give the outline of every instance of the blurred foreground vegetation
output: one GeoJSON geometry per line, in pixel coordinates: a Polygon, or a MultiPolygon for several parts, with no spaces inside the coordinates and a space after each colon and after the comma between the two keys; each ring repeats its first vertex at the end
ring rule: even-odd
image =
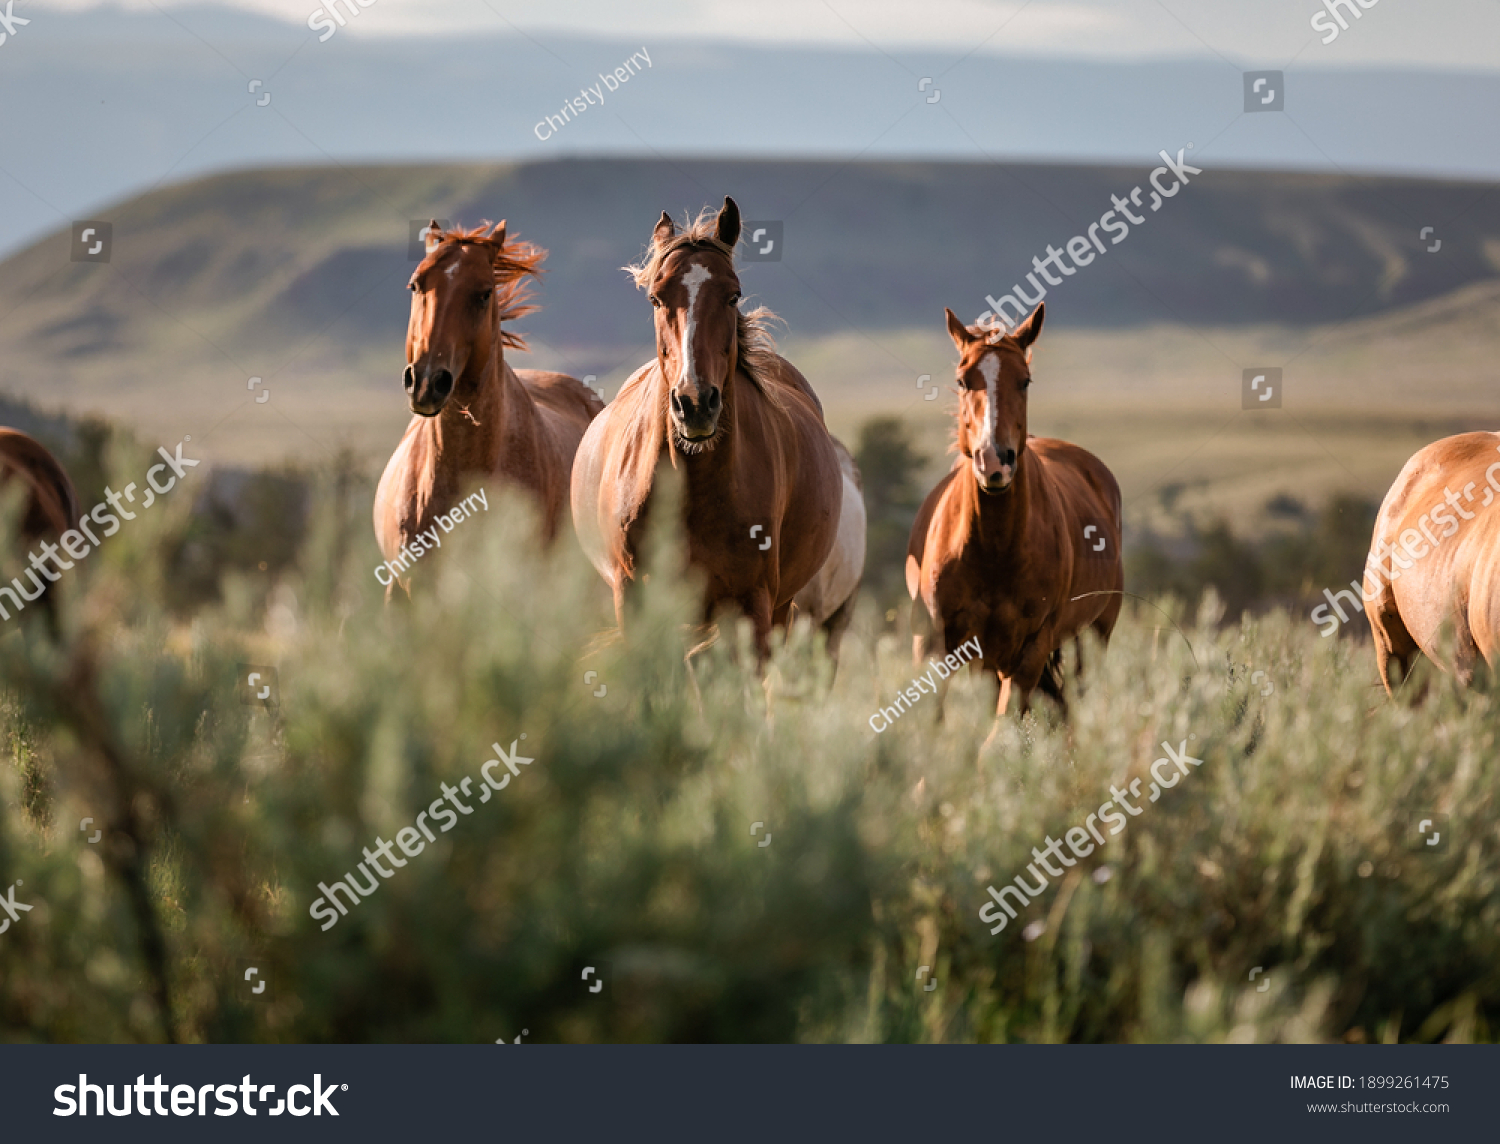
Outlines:
{"type": "MultiPolygon", "coordinates": [[[[1494,1040],[1500,1013],[1500,693],[1435,687],[1420,706],[1386,703],[1367,650],[1281,612],[1230,624],[1211,594],[1191,619],[1171,599],[1129,608],[1064,728],[1049,710],[994,726],[992,683],[967,676],[948,691],[942,721],[931,696],[879,736],[866,720],[911,680],[909,641],[867,605],[843,645],[838,673],[801,630],[756,674],[743,627],[684,664],[689,594],[660,552],[625,640],[613,637],[607,592],[570,543],[538,557],[519,514],[497,504],[419,565],[414,605],[387,612],[375,581],[369,483],[343,470],[320,477],[301,558],[262,573],[254,548],[188,607],[181,556],[202,524],[189,496],[168,496],[69,574],[61,642],[10,622],[0,632],[0,889],[33,906],[0,935],[0,1037],[11,1040],[108,1041],[1055,1041],[1494,1040]],[[977,919],[986,888],[1025,874],[1034,847],[1061,836],[1164,753],[1183,740],[1204,764],[1045,892],[998,937],[977,919]],[[469,812],[326,932],[308,913],[319,893],[469,777],[469,812]],[[531,762],[481,804],[481,767],[512,744],[531,762]],[[247,704],[241,664],[276,668],[275,707],[247,704]],[[1414,812],[1445,816],[1447,844],[1435,851],[1411,845],[1414,812]],[[270,984],[259,998],[246,992],[246,966],[270,984]]],[[[122,446],[114,470],[141,471],[122,446]]]]}

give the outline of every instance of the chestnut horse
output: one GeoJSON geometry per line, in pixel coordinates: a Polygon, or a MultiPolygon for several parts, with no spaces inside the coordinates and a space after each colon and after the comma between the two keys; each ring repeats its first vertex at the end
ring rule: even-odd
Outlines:
{"type": "Polygon", "coordinates": [[[1028,435],[1027,413],[1032,347],[1043,326],[1044,305],[1040,305],[1010,333],[964,326],[951,310],[946,311],[948,330],[960,354],[956,445],[961,456],[924,500],[911,532],[906,569],[907,587],[913,599],[914,652],[921,663],[935,638],[940,657],[977,638],[984,669],[996,672],[1001,685],[997,711],[1004,714],[1014,689],[1024,714],[1038,685],[1066,710],[1062,686],[1062,645],[1091,626],[1106,643],[1122,605],[1121,498],[1116,480],[1103,463],[1077,445],[1028,435]]]}
{"type": "Polygon", "coordinates": [[[742,312],[734,256],[741,225],[738,206],[728,197],[716,216],[707,211],[680,233],[665,211],[654,229],[651,248],[641,264],[627,268],[654,306],[656,357],[634,373],[608,408],[590,426],[578,451],[572,478],[572,513],[583,550],[613,590],[618,620],[624,624],[626,584],[633,580],[658,464],[671,463],[683,476],[682,518],[689,563],[706,576],[702,618],[709,623],[723,606],[736,607],[752,620],[758,654],[767,655],[772,626],[787,624],[795,598],[822,570],[835,549],[848,486],[816,396],[800,373],[776,353],[765,326],[769,311],[742,312]]]}
{"type": "Polygon", "coordinates": [[[1481,657],[1491,668],[1500,666],[1500,502],[1500,451],[1500,432],[1472,432],[1446,438],[1421,449],[1408,461],[1385,497],[1376,520],[1361,594],[1373,633],[1378,673],[1388,694],[1392,693],[1392,661],[1405,680],[1419,651],[1466,686],[1471,684],[1481,657]],[[1377,586],[1373,593],[1365,590],[1372,579],[1377,586]],[[1451,639],[1451,657],[1443,650],[1451,639]]]}
{"type": "MultiPolygon", "coordinates": [[[[19,536],[27,545],[46,538],[54,541],[79,524],[80,514],[76,492],[69,476],[51,452],[29,435],[10,428],[0,427],[0,489],[18,480],[26,486],[23,513],[19,523],[19,536]]],[[[56,603],[48,584],[58,576],[43,565],[43,578],[31,567],[8,585],[0,584],[0,605],[8,612],[40,598],[55,633],[57,624],[56,603]],[[29,594],[24,586],[28,578],[34,591],[29,594]]]]}
{"type": "MultiPolygon", "coordinates": [[[[406,345],[404,385],[414,416],[381,477],[374,508],[374,528],[384,556],[392,563],[407,543],[420,550],[417,535],[435,530],[435,517],[447,513],[461,498],[466,484],[494,476],[528,491],[538,503],[545,542],[556,539],[562,517],[573,458],[586,427],[604,406],[593,390],[574,378],[555,372],[512,369],[504,358],[503,347],[525,348],[523,338],[502,329],[502,323],[536,309],[525,304],[527,279],[537,275],[546,251],[506,237],[506,224],[444,233],[432,222],[425,256],[407,284],[413,295],[406,345]]],[[[393,571],[386,598],[390,601],[398,583],[410,593],[409,581],[393,571]]]]}

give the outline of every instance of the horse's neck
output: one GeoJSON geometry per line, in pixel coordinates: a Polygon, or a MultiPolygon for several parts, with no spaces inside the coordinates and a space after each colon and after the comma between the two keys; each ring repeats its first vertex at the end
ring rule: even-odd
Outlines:
{"type": "MultiPolygon", "coordinates": [[[[755,415],[744,405],[744,391],[750,388],[748,384],[741,386],[732,378],[722,389],[723,406],[720,416],[728,427],[712,449],[701,454],[678,454],[677,465],[684,474],[689,495],[722,500],[727,481],[732,480],[737,456],[736,442],[744,427],[738,419],[755,415]]],[[[669,427],[664,436],[664,450],[675,449],[669,427]]]]}
{"type": "Polygon", "coordinates": [[[970,463],[962,466],[963,509],[969,520],[969,533],[983,548],[1001,560],[1021,555],[1027,539],[1026,529],[1033,507],[1035,457],[1031,457],[1028,450],[1023,450],[1018,458],[1016,476],[1009,490],[1000,494],[985,494],[981,490],[970,463]]]}
{"type": "Polygon", "coordinates": [[[497,346],[481,369],[476,397],[466,405],[452,398],[437,417],[429,419],[423,426],[429,440],[426,455],[428,482],[435,495],[456,489],[467,475],[495,473],[503,457],[530,454],[538,431],[536,411],[524,386],[497,346]]]}

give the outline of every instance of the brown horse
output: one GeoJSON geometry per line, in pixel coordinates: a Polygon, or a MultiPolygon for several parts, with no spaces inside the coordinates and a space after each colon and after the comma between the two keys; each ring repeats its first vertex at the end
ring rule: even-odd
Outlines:
{"type": "Polygon", "coordinates": [[[414,417],[381,477],[374,508],[374,528],[390,574],[386,600],[393,596],[397,583],[410,592],[402,550],[422,551],[424,535],[439,540],[434,521],[457,505],[467,484],[493,476],[529,492],[538,502],[545,541],[556,539],[562,518],[573,458],[586,427],[604,406],[593,390],[570,376],[552,372],[512,369],[504,358],[503,347],[524,348],[524,341],[501,324],[535,309],[527,304],[527,279],[537,276],[546,251],[506,237],[506,224],[444,233],[432,222],[425,256],[407,284],[413,294],[407,338],[404,385],[414,417]]]}
{"type": "Polygon", "coordinates": [[[648,256],[629,270],[654,306],[656,357],[635,372],[603,414],[588,427],[571,478],[574,523],[585,552],[613,591],[618,619],[624,621],[626,584],[633,580],[657,466],[668,462],[683,475],[682,520],[690,563],[706,576],[703,616],[709,622],[723,606],[736,607],[752,620],[758,654],[767,655],[771,628],[788,622],[795,596],[822,570],[836,544],[846,483],[817,398],[802,375],[776,353],[765,326],[769,311],[741,312],[734,253],[741,226],[738,207],[729,197],[716,215],[706,211],[680,233],[665,211],[655,228],[648,256]]]}
{"type": "Polygon", "coordinates": [[[1032,347],[1042,328],[1045,305],[1040,305],[1010,333],[964,326],[951,310],[946,311],[948,330],[961,355],[956,375],[960,386],[956,442],[960,457],[923,502],[911,533],[905,574],[913,606],[914,650],[919,663],[927,656],[932,636],[951,662],[962,645],[977,639],[979,659],[1000,680],[999,713],[1005,713],[1013,689],[1018,691],[1021,712],[1028,710],[1031,692],[1039,686],[1065,708],[1061,677],[1063,644],[1091,626],[1107,642],[1122,604],[1121,499],[1117,483],[1106,466],[1089,452],[1063,441],[1029,436],[1026,423],[1032,347]]]}
{"type": "MultiPolygon", "coordinates": [[[[40,541],[56,541],[66,532],[79,526],[80,514],[76,492],[69,476],[51,452],[29,435],[13,429],[0,427],[0,490],[19,480],[26,486],[23,515],[19,523],[19,535],[28,546],[40,541]]],[[[48,569],[43,560],[40,565],[42,576],[37,575],[38,560],[34,559],[30,567],[8,585],[0,584],[0,607],[8,619],[12,609],[18,611],[39,598],[55,633],[57,624],[56,601],[48,586],[59,574],[48,569]],[[28,593],[25,586],[28,579],[33,591],[28,593]]]]}
{"type": "Polygon", "coordinates": [[[1481,658],[1492,668],[1500,664],[1500,503],[1500,453],[1500,432],[1472,432],[1446,438],[1421,449],[1407,462],[1383,501],[1374,528],[1361,593],[1374,636],[1377,667],[1387,693],[1392,693],[1391,661],[1405,680],[1419,652],[1469,686],[1481,658]],[[1442,648],[1452,638],[1451,657],[1442,648]]]}

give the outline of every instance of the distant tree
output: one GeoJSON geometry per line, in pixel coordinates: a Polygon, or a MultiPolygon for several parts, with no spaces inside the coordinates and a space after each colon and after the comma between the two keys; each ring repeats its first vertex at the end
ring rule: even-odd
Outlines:
{"type": "Polygon", "coordinates": [[[929,459],[916,449],[908,423],[899,417],[883,416],[870,419],[861,426],[856,457],[862,476],[868,523],[865,586],[884,611],[905,599],[904,572],[906,549],[912,522],[924,494],[917,478],[929,459]]]}

